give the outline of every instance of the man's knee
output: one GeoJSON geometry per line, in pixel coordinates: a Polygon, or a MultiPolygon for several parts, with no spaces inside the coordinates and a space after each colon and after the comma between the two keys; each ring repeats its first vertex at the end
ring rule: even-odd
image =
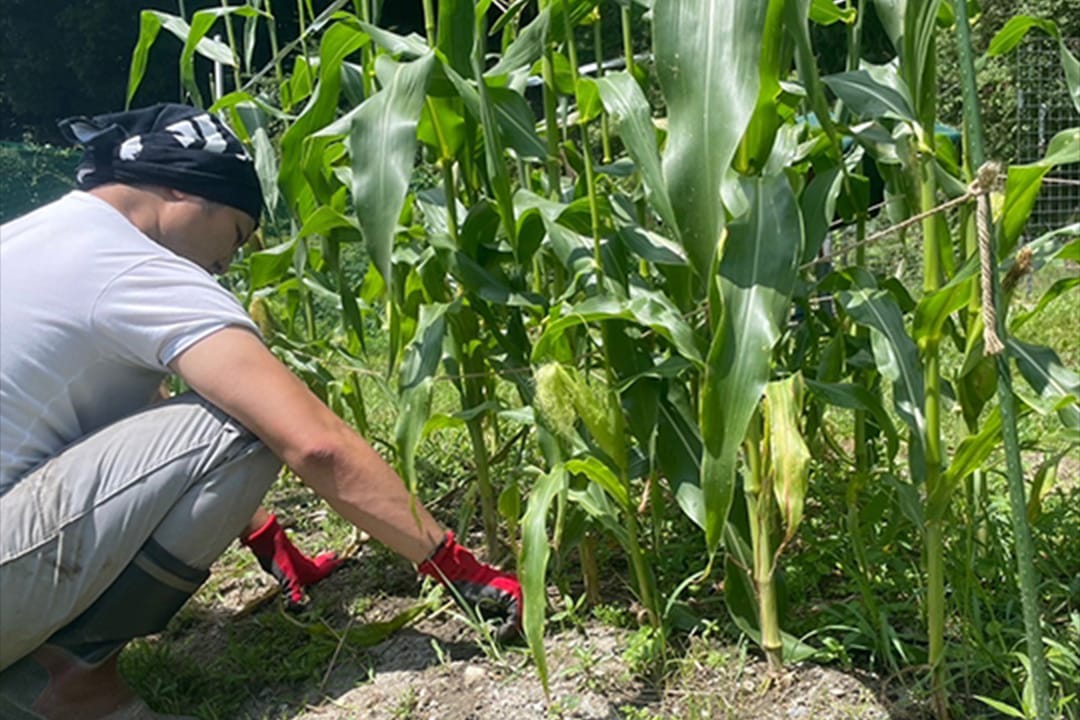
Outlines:
{"type": "Polygon", "coordinates": [[[281,469],[281,461],[260,441],[253,439],[244,449],[200,478],[170,510],[152,535],[156,541],[191,567],[208,568],[240,533],[252,516],[281,469]]]}

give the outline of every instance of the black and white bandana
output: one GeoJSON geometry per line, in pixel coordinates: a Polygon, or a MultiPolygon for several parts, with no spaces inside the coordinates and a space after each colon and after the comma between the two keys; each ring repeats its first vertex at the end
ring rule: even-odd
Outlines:
{"type": "Polygon", "coordinates": [[[76,181],[79,188],[85,190],[110,182],[159,185],[189,193],[239,209],[258,221],[263,205],[261,189],[253,161],[241,142],[221,120],[206,111],[186,105],[162,103],[146,108],[97,116],[69,118],[60,122],[60,130],[69,141],[82,145],[86,151],[77,169],[76,181]]]}

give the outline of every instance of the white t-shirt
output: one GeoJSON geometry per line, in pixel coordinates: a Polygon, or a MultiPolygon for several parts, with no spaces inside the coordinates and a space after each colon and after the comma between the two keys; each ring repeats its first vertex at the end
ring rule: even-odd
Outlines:
{"type": "Polygon", "coordinates": [[[199,266],[169,251],[143,234],[112,206],[92,195],[78,191],[0,227],[0,495],[6,493],[26,472],[77,439],[147,406],[168,369],[167,365],[192,344],[227,326],[238,325],[258,332],[236,299],[199,266]]]}

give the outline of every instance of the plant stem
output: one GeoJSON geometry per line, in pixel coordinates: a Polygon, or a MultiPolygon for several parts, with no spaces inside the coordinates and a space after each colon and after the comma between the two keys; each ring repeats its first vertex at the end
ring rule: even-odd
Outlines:
{"type": "Polygon", "coordinates": [[[557,91],[555,85],[553,52],[549,44],[545,51],[542,62],[543,94],[543,104],[547,153],[546,164],[548,175],[548,195],[553,199],[560,200],[561,188],[559,153],[559,137],[557,113],[557,91]]]}
{"type": "Polygon", "coordinates": [[[744,445],[747,467],[744,491],[749,519],[754,568],[753,575],[758,604],[759,625],[761,634],[761,647],[766,656],[770,672],[780,671],[782,664],[782,637],[780,631],[774,569],[774,553],[771,545],[772,527],[773,496],[770,479],[763,465],[761,418],[758,413],[750,424],[744,445]]]}
{"type": "Polygon", "coordinates": [[[425,32],[427,43],[433,49],[436,45],[436,18],[433,4],[433,0],[423,0],[423,9],[425,32]]]}
{"type": "MultiPolygon", "coordinates": [[[[600,226],[598,204],[592,156],[588,140],[587,123],[582,117],[578,123],[581,136],[581,148],[585,169],[587,193],[590,210],[591,226],[594,244],[594,260],[596,267],[598,286],[603,276],[603,269],[601,253],[600,226]]],[[[563,12],[564,28],[567,39],[567,47],[572,73],[572,81],[575,98],[578,94],[579,82],[578,58],[566,0],[560,0],[563,12]]]]}
{"type": "Polygon", "coordinates": [[[489,557],[496,557],[498,550],[498,522],[495,497],[490,477],[489,456],[483,430],[483,414],[473,418],[466,423],[473,447],[473,453],[476,464],[477,481],[480,498],[482,520],[484,528],[486,545],[489,557]]]}
{"type": "MultiPolygon", "coordinates": [[[[602,17],[600,13],[600,6],[597,5],[597,17],[593,25],[594,58],[597,66],[596,73],[597,78],[601,78],[605,75],[602,36],[602,17]]],[[[601,116],[601,133],[603,161],[606,165],[612,161],[611,145],[608,118],[605,111],[601,116]]]]}
{"type": "Polygon", "coordinates": [[[597,541],[596,535],[592,532],[587,531],[580,545],[579,550],[586,596],[586,601],[589,606],[596,606],[601,602],[600,579],[599,569],[596,555],[597,541]]]}
{"type": "MultiPolygon", "coordinates": [[[[221,19],[225,26],[228,44],[233,57],[233,67],[232,72],[234,79],[234,90],[241,88],[240,67],[240,55],[237,51],[236,43],[230,15],[223,13],[221,19]]],[[[221,4],[222,8],[229,8],[229,0],[221,0],[221,4]]],[[[219,91],[222,96],[225,94],[220,87],[219,91]]]]}
{"type": "MultiPolygon", "coordinates": [[[[932,516],[925,524],[925,541],[927,584],[927,598],[926,602],[929,649],[928,660],[932,675],[932,702],[938,720],[944,720],[948,716],[945,664],[944,618],[945,614],[943,520],[945,508],[927,508],[927,515],[932,516]]],[[[925,444],[925,490],[927,499],[938,497],[942,459],[941,436],[941,379],[938,340],[932,338],[924,346],[925,414],[926,431],[925,444]]],[[[937,217],[932,215],[923,221],[924,271],[924,294],[932,293],[940,287],[940,261],[937,217]]],[[[932,151],[928,151],[928,155],[919,159],[918,180],[921,211],[927,211],[934,207],[936,182],[934,177],[932,151]]]]}
{"type": "Polygon", "coordinates": [[[633,77],[635,74],[635,65],[633,49],[633,42],[631,18],[631,13],[629,3],[620,6],[620,17],[622,33],[623,49],[627,73],[633,77]]]}
{"type": "Polygon", "coordinates": [[[284,77],[281,65],[282,61],[279,57],[280,49],[276,26],[276,19],[272,13],[271,3],[267,0],[265,4],[265,10],[269,16],[267,23],[274,68],[276,86],[275,88],[280,95],[282,85],[284,81],[284,77]]]}
{"type": "MultiPolygon", "coordinates": [[[[1016,420],[1016,411],[1008,355],[1005,319],[1006,305],[1002,298],[994,245],[994,233],[990,232],[990,276],[998,334],[1007,349],[994,357],[998,381],[997,391],[1001,415],[1012,520],[1026,641],[1037,720],[1049,720],[1052,716],[1048,671],[1043,646],[1038,590],[1039,580],[1035,565],[1035,556],[1028,518],[1016,420]]],[[[957,46],[964,97],[964,106],[970,163],[974,170],[982,166],[985,157],[983,133],[966,4],[965,0],[953,0],[957,22],[957,46]]]]}

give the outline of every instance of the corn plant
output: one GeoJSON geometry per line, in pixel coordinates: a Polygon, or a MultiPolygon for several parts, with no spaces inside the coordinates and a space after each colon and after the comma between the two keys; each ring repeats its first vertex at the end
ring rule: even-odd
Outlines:
{"type": "MultiPolygon", "coordinates": [[[[542,679],[547,679],[543,640],[547,580],[552,563],[577,552],[591,596],[595,596],[597,537],[610,537],[626,556],[647,622],[662,643],[686,586],[723,568],[727,606],[736,624],[760,644],[772,668],[813,651],[780,628],[780,558],[801,525],[810,449],[829,440],[825,411],[852,412],[855,443],[846,527],[858,547],[860,494],[906,459],[905,509],[920,527],[925,575],[926,654],[937,715],[949,708],[945,540],[956,490],[987,469],[1011,422],[1009,408],[1058,416],[1069,431],[1078,429],[1080,383],[1051,349],[1028,345],[1012,335],[1039,313],[1005,318],[1017,272],[1076,258],[1076,228],[1049,234],[1013,257],[1040,183],[1052,166],[1075,158],[1080,146],[1075,130],[1060,134],[1039,163],[1010,168],[998,206],[995,269],[1007,275],[997,314],[1008,330],[1006,360],[986,361],[974,218],[965,183],[974,177],[936,130],[934,45],[964,15],[935,0],[832,3],[825,0],[673,0],[652,5],[650,19],[656,87],[632,52],[629,7],[619,5],[626,68],[591,78],[579,71],[578,42],[615,8],[597,0],[516,3],[503,14],[466,0],[424,3],[424,37],[379,28],[369,3],[358,0],[350,12],[341,1],[317,17],[307,11],[299,39],[274,49],[267,68],[251,68],[253,24],[272,20],[264,3],[202,11],[191,20],[145,10],[127,95],[134,98],[153,41],[162,26],[185,41],[179,70],[193,102],[203,102],[193,60],[198,53],[233,69],[233,88],[212,107],[229,113],[254,150],[277,242],[244,258],[242,291],[257,297],[281,328],[278,352],[302,369],[313,347],[353,370],[361,363],[367,324],[381,317],[390,341],[386,378],[396,378],[400,412],[392,440],[400,473],[417,493],[423,488],[416,460],[425,436],[451,424],[467,430],[488,554],[515,547],[525,591],[525,630],[542,679]],[[922,242],[922,286],[913,288],[864,268],[870,169],[884,178],[888,217],[922,242]],[[671,500],[701,532],[701,570],[674,587],[661,585],[653,569],[661,549],[657,506],[671,500]],[[509,422],[536,438],[537,463],[522,515],[519,488],[501,482],[497,446],[509,422]],[[856,225],[856,263],[821,276],[811,271],[836,219],[856,225]],[[845,72],[820,76],[810,28],[842,23],[849,43],[845,72]],[[883,66],[860,62],[863,21],[872,6],[892,43],[897,59],[883,66]],[[943,442],[947,388],[954,388],[967,433],[951,453],[943,442]],[[450,416],[433,416],[432,387],[441,374],[452,378],[461,407],[450,416]],[[962,348],[962,366],[942,369],[942,345],[962,348]],[[319,312],[336,313],[335,339],[320,338],[319,312]],[[955,225],[938,208],[949,198],[965,205],[955,225]],[[226,23],[228,44],[206,38],[215,23],[226,23]],[[1032,389],[1010,388],[1013,367],[1032,389]],[[245,22],[242,51],[230,25],[245,22]],[[536,114],[526,94],[540,87],[536,114]]],[[[309,382],[363,426],[364,410],[358,384],[311,372],[309,382]]],[[[1006,53],[1032,27],[1054,34],[1053,23],[1018,17],[989,50],[1006,53]]],[[[885,646],[889,632],[861,559],[858,584],[885,646]]],[[[1075,99],[1080,82],[1076,60],[1062,43],[1062,61],[1075,99]]],[[[1040,308],[1077,284],[1055,284],[1040,308]]]]}

